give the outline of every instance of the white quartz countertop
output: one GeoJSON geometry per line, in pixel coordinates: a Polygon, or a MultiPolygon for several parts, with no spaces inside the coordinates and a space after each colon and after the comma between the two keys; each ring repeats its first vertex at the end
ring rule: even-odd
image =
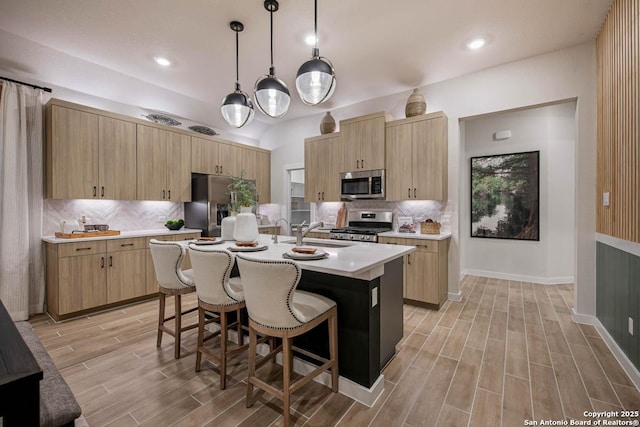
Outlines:
{"type": "Polygon", "coordinates": [[[82,238],[58,238],[54,236],[43,236],[42,239],[45,242],[59,244],[78,242],[129,238],[155,236],[173,235],[195,233],[200,233],[201,229],[193,229],[183,228],[179,230],[173,231],[164,228],[162,229],[128,231],[121,231],[121,235],[107,236],[101,236],[82,238]]]}
{"type": "Polygon", "coordinates": [[[451,233],[431,234],[409,233],[402,233],[394,231],[387,232],[381,233],[377,236],[399,238],[413,239],[434,240],[445,240],[451,237],[451,233]]]}
{"type": "MultiPolygon", "coordinates": [[[[328,258],[319,260],[296,260],[303,270],[307,270],[336,275],[371,280],[384,274],[384,264],[414,251],[415,247],[411,246],[339,241],[333,240],[306,238],[302,241],[304,246],[320,245],[315,248],[329,253],[328,258]],[[321,245],[330,245],[332,247],[326,247],[321,245]]],[[[282,260],[284,253],[291,250],[295,245],[295,237],[289,236],[278,236],[278,243],[273,242],[271,236],[261,235],[258,241],[260,245],[267,245],[269,249],[257,252],[243,252],[242,255],[249,258],[275,260],[282,260]]],[[[229,241],[212,247],[226,248],[235,246],[235,242],[229,241]]]]}

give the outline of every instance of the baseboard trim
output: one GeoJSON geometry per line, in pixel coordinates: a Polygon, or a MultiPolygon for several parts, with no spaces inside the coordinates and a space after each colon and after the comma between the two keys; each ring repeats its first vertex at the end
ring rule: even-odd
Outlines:
{"type": "Polygon", "coordinates": [[[638,390],[640,390],[640,372],[630,360],[624,352],[602,324],[598,318],[594,316],[587,315],[576,313],[574,309],[572,309],[572,319],[577,323],[588,324],[594,326],[601,336],[602,336],[603,340],[615,358],[622,367],[638,390]]]}
{"type": "Polygon", "coordinates": [[[504,273],[490,271],[474,270],[469,269],[464,270],[463,275],[472,275],[490,278],[506,280],[518,281],[549,285],[563,284],[568,283],[574,283],[574,278],[570,276],[564,277],[554,277],[548,278],[544,277],[520,275],[504,273]]]}
{"type": "Polygon", "coordinates": [[[456,292],[458,293],[449,292],[448,295],[448,300],[455,302],[461,302],[462,300],[462,296],[461,291],[456,292]]]}

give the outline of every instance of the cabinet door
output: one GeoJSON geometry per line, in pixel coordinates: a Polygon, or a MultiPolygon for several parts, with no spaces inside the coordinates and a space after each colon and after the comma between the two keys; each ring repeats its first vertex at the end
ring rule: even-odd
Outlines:
{"type": "Polygon", "coordinates": [[[256,156],[257,160],[256,164],[257,170],[256,182],[257,190],[258,203],[271,203],[271,194],[270,190],[271,184],[271,152],[257,152],[256,156]]]}
{"type": "Polygon", "coordinates": [[[59,301],[58,314],[62,315],[106,304],[106,254],[95,254],[97,255],[76,256],[61,258],[58,259],[58,270],[59,301]]]}
{"type": "Polygon", "coordinates": [[[167,193],[167,132],[157,128],[141,125],[137,125],[137,196],[138,200],[166,200],[167,193]]]}
{"type": "Polygon", "coordinates": [[[136,125],[131,122],[99,116],[99,197],[104,199],[117,200],[135,200],[137,192],[136,175],[136,125]]]}
{"type": "Polygon", "coordinates": [[[257,174],[257,153],[255,150],[247,149],[241,149],[241,160],[242,158],[241,167],[242,171],[244,172],[243,177],[248,180],[256,180],[257,174]]]}
{"type": "Polygon", "coordinates": [[[438,254],[419,249],[414,252],[407,255],[406,272],[406,287],[404,297],[409,299],[434,304],[439,304],[438,259],[438,254]]]}
{"type": "Polygon", "coordinates": [[[167,171],[166,200],[180,202],[187,201],[191,201],[191,137],[174,132],[166,131],[167,151],[167,162],[165,167],[167,171]]]}
{"type": "Polygon", "coordinates": [[[219,146],[219,153],[220,175],[227,176],[239,176],[242,171],[242,153],[243,149],[239,147],[230,144],[220,143],[219,146]]]}
{"type": "Polygon", "coordinates": [[[98,163],[99,155],[98,115],[54,105],[51,108],[47,131],[49,134],[47,140],[47,197],[58,199],[85,199],[98,197],[99,167],[98,163]]]}
{"type": "Polygon", "coordinates": [[[379,169],[385,169],[385,117],[378,117],[363,122],[361,130],[359,142],[360,162],[360,169],[366,170],[379,169]]]}
{"type": "Polygon", "coordinates": [[[305,196],[304,200],[307,202],[318,202],[320,199],[320,189],[322,185],[321,166],[321,161],[319,153],[319,148],[323,140],[306,140],[305,143],[304,153],[305,159],[305,196]]]}
{"type": "Polygon", "coordinates": [[[145,295],[147,290],[146,285],[146,249],[138,249],[134,250],[113,252],[107,253],[107,303],[117,302],[145,295]]]}
{"type": "Polygon", "coordinates": [[[398,125],[388,126],[386,133],[387,136],[385,162],[386,160],[386,200],[390,201],[407,200],[413,198],[413,168],[414,162],[412,152],[412,138],[413,130],[411,122],[398,125]]]}
{"type": "Polygon", "coordinates": [[[320,146],[319,158],[321,166],[319,176],[322,184],[320,189],[322,201],[340,201],[340,172],[342,171],[344,162],[342,140],[339,134],[327,138],[320,146]]]}
{"type": "Polygon", "coordinates": [[[447,200],[448,171],[447,154],[448,149],[447,130],[447,121],[445,117],[440,117],[413,123],[413,151],[414,155],[413,182],[416,189],[416,198],[422,200],[447,200]]]}
{"type": "Polygon", "coordinates": [[[346,125],[341,124],[340,133],[343,139],[343,166],[340,172],[344,172],[360,170],[360,142],[362,135],[364,126],[362,122],[357,122],[346,125]]]}
{"type": "Polygon", "coordinates": [[[219,158],[219,144],[218,142],[196,137],[191,137],[191,168],[192,172],[206,174],[219,174],[220,165],[219,158]]]}

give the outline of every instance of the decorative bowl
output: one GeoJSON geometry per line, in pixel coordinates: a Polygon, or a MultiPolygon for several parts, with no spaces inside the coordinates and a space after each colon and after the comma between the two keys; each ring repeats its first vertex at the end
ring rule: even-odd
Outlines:
{"type": "Polygon", "coordinates": [[[169,229],[170,230],[175,231],[180,229],[184,227],[184,226],[183,222],[182,224],[165,224],[165,227],[169,229]]]}

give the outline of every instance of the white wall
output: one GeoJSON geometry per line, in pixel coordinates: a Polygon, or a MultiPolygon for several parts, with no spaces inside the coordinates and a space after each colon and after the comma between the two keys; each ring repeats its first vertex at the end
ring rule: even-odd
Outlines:
{"type": "MultiPolygon", "coordinates": [[[[461,145],[459,120],[473,116],[572,99],[576,99],[575,190],[576,227],[575,232],[575,309],[578,314],[595,315],[595,194],[596,134],[596,75],[595,42],[588,43],[488,69],[477,73],[423,87],[422,92],[426,96],[428,112],[443,110],[449,116],[449,198],[446,210],[452,213],[452,238],[449,257],[449,293],[459,293],[458,283],[460,270],[459,251],[460,232],[466,232],[466,224],[459,223],[458,212],[460,199],[458,171],[464,166],[461,145]]],[[[274,150],[272,154],[272,198],[275,203],[282,203],[282,167],[286,164],[303,162],[303,138],[319,134],[318,127],[324,111],[320,109],[315,116],[284,122],[268,130],[260,140],[260,146],[274,150]]],[[[383,110],[398,118],[403,118],[404,104],[411,91],[408,87],[407,92],[376,99],[331,111],[337,120],[383,110]]]]}
{"type": "Polygon", "coordinates": [[[569,102],[550,106],[490,115],[464,121],[465,137],[463,141],[463,154],[465,166],[461,171],[460,248],[461,269],[463,273],[542,283],[573,283],[575,242],[574,157],[575,133],[575,102],[569,102]],[[540,213],[540,241],[524,241],[470,237],[470,172],[469,161],[471,157],[520,152],[540,150],[540,181],[539,185],[540,213]],[[493,134],[499,130],[511,130],[512,136],[508,140],[494,141],[493,134]]]}

